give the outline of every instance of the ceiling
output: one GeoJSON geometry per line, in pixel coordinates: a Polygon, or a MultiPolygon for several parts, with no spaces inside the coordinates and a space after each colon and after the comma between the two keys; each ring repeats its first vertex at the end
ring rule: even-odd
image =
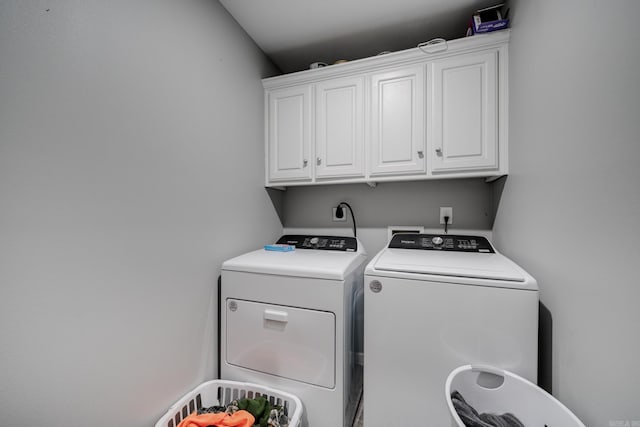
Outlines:
{"type": "Polygon", "coordinates": [[[438,37],[452,39],[464,37],[469,18],[475,10],[496,4],[498,0],[326,0],[319,1],[304,0],[219,0],[222,4],[256,43],[285,74],[309,68],[309,64],[316,62],[332,63],[342,59],[351,60],[372,56],[384,51],[396,51],[414,47],[419,43],[438,37]]]}

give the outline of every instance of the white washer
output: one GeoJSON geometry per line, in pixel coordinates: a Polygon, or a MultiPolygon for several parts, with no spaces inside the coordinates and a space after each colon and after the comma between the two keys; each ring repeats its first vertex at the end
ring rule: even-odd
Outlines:
{"type": "Polygon", "coordinates": [[[519,266],[496,251],[484,237],[416,234],[399,234],[394,236],[389,245],[375,256],[365,269],[364,326],[364,426],[391,426],[418,425],[440,426],[451,425],[444,389],[448,374],[457,367],[468,364],[487,364],[511,371],[535,383],[537,379],[538,307],[538,283],[519,266]]]}
{"type": "Polygon", "coordinates": [[[254,251],[226,261],[222,266],[221,297],[221,377],[225,379],[258,383],[293,393],[301,399],[304,409],[303,426],[319,427],[326,426],[351,426],[361,390],[361,375],[356,375],[354,308],[359,298],[362,306],[363,276],[366,254],[357,238],[346,237],[286,235],[279,239],[277,243],[295,246],[295,251],[282,252],[263,249],[254,251]]]}

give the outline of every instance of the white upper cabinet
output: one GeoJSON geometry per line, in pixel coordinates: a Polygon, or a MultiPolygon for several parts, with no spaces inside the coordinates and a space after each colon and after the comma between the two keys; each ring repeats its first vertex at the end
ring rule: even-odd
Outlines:
{"type": "Polygon", "coordinates": [[[367,183],[465,177],[481,177],[494,178],[508,173],[508,52],[509,30],[504,30],[445,42],[407,50],[296,73],[264,79],[266,138],[266,185],[276,187],[338,183],[367,183]]]}
{"type": "Polygon", "coordinates": [[[433,84],[430,113],[431,117],[430,128],[432,137],[429,156],[432,172],[439,172],[493,169],[498,169],[498,89],[498,76],[497,72],[498,54],[496,50],[486,52],[444,59],[432,62],[432,80],[433,84]]]}
{"type": "Polygon", "coordinates": [[[315,175],[319,178],[350,177],[364,177],[364,77],[350,77],[321,81],[316,86],[316,122],[315,139],[316,157],[315,175]]]}
{"type": "Polygon", "coordinates": [[[274,90],[268,94],[267,143],[267,159],[268,181],[310,180],[312,176],[312,168],[310,164],[311,146],[311,88],[307,85],[274,90]]]}
{"type": "Polygon", "coordinates": [[[424,159],[425,143],[424,125],[425,109],[425,73],[424,65],[417,65],[372,75],[371,80],[371,175],[422,173],[426,172],[424,159]]]}

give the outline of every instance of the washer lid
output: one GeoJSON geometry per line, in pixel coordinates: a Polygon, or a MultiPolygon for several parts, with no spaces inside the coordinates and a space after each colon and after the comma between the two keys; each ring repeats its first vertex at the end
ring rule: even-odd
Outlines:
{"type": "Polygon", "coordinates": [[[388,248],[382,251],[373,264],[373,268],[377,271],[384,271],[433,275],[505,281],[510,282],[526,282],[527,274],[516,264],[499,253],[475,253],[430,251],[388,248]]]}
{"type": "Polygon", "coordinates": [[[335,280],[343,280],[354,270],[366,260],[366,255],[359,244],[358,250],[354,252],[308,249],[298,249],[288,252],[271,251],[262,249],[244,254],[226,261],[222,265],[222,270],[278,275],[335,280]]]}

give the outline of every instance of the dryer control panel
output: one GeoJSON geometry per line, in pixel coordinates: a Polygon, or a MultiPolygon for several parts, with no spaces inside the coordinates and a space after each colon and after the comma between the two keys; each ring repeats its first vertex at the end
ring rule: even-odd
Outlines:
{"type": "Polygon", "coordinates": [[[284,235],[275,243],[280,244],[285,244],[294,246],[298,249],[312,249],[323,250],[344,251],[353,252],[357,251],[357,241],[355,237],[333,236],[294,235],[284,235]]]}
{"type": "Polygon", "coordinates": [[[399,233],[394,235],[388,246],[390,248],[409,249],[432,250],[464,252],[489,253],[496,253],[487,239],[481,236],[455,235],[443,235],[421,234],[408,233],[406,234],[399,233]]]}

